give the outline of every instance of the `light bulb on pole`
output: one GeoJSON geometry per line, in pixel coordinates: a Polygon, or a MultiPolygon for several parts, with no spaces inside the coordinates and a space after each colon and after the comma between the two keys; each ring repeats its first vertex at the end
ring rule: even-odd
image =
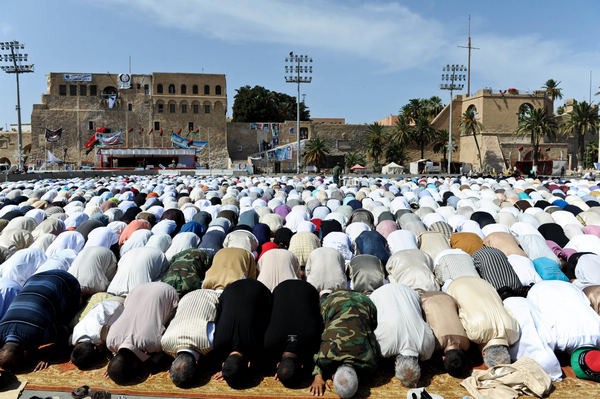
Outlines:
{"type": "Polygon", "coordinates": [[[450,113],[449,120],[449,133],[447,149],[448,153],[448,173],[451,174],[452,153],[453,149],[452,140],[452,127],[453,105],[453,91],[463,90],[464,86],[464,83],[456,83],[465,80],[465,73],[467,69],[464,65],[452,64],[447,64],[442,70],[440,89],[450,91],[450,100],[449,109],[450,113]]]}

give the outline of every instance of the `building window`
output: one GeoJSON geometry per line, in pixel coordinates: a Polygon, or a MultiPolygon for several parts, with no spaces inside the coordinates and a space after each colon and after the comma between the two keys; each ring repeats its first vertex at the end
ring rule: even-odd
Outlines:
{"type": "Polygon", "coordinates": [[[141,88],[141,84],[138,83],[137,85],[137,89],[140,90],[141,88]]]}
{"type": "Polygon", "coordinates": [[[193,112],[194,114],[198,114],[199,112],[199,106],[198,104],[194,104],[193,107],[193,112]]]}
{"type": "Polygon", "coordinates": [[[158,107],[157,112],[159,113],[163,113],[164,111],[164,105],[162,103],[158,103],[157,105],[158,107]]]}
{"type": "Polygon", "coordinates": [[[59,95],[64,96],[66,96],[67,92],[66,85],[59,85],[59,95]]]}
{"type": "Polygon", "coordinates": [[[222,94],[222,90],[220,85],[217,85],[215,88],[215,95],[220,95],[222,94]]]}
{"type": "Polygon", "coordinates": [[[194,124],[193,122],[189,122],[188,125],[188,127],[189,131],[193,131],[194,129],[194,124]]]}
{"type": "Polygon", "coordinates": [[[160,122],[156,121],[154,123],[154,130],[159,131],[160,129],[160,122]]]}
{"type": "Polygon", "coordinates": [[[163,88],[162,84],[158,84],[157,87],[157,94],[162,94],[163,92],[163,88]]]}
{"type": "Polygon", "coordinates": [[[132,111],[133,110],[133,106],[132,103],[129,103],[128,106],[128,111],[132,111]]]}
{"type": "Polygon", "coordinates": [[[182,84],[181,87],[181,94],[187,94],[187,88],[185,84],[182,84]]]}
{"type": "Polygon", "coordinates": [[[210,87],[209,85],[205,85],[204,88],[204,93],[205,95],[209,95],[210,93],[210,87]]]}
{"type": "Polygon", "coordinates": [[[145,95],[149,95],[149,86],[150,85],[146,84],[144,86],[144,91],[145,95]]]}
{"type": "Polygon", "coordinates": [[[94,130],[94,123],[93,121],[89,121],[88,124],[88,129],[90,130],[94,130]]]}
{"type": "Polygon", "coordinates": [[[91,85],[90,88],[90,96],[97,96],[97,86],[95,85],[91,85]]]}
{"type": "Polygon", "coordinates": [[[197,95],[198,93],[198,85],[193,85],[192,92],[192,93],[197,95]]]}
{"type": "Polygon", "coordinates": [[[171,113],[175,113],[176,111],[176,104],[174,103],[170,103],[169,106],[169,112],[171,113]]]}
{"type": "Polygon", "coordinates": [[[181,113],[187,113],[187,104],[181,104],[181,113]]]}
{"type": "Polygon", "coordinates": [[[171,94],[175,94],[175,86],[172,84],[170,84],[168,88],[168,93],[171,94]]]}
{"type": "Polygon", "coordinates": [[[80,85],[79,88],[80,96],[87,96],[87,86],[83,85],[80,85]]]}
{"type": "Polygon", "coordinates": [[[77,94],[77,86],[75,85],[70,85],[69,88],[70,96],[76,96],[77,94]]]}
{"type": "Polygon", "coordinates": [[[204,112],[205,114],[209,114],[210,112],[210,104],[205,104],[204,107],[204,112]]]}
{"type": "Polygon", "coordinates": [[[296,163],[292,162],[289,162],[288,165],[289,170],[295,170],[296,166],[296,163]]]}

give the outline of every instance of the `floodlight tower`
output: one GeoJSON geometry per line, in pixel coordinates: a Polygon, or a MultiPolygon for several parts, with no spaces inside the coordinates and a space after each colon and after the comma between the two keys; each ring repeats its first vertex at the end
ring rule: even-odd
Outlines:
{"type": "Polygon", "coordinates": [[[467,69],[464,65],[452,64],[448,64],[443,68],[443,72],[441,78],[442,82],[440,85],[440,89],[450,91],[450,105],[449,128],[449,135],[447,148],[448,154],[448,173],[451,174],[452,150],[453,152],[452,137],[452,127],[453,105],[453,91],[458,90],[462,90],[464,87],[464,83],[456,83],[459,82],[464,82],[466,79],[465,73],[467,69]]]}
{"type": "Polygon", "coordinates": [[[287,83],[297,83],[297,95],[296,99],[297,105],[297,121],[296,126],[297,148],[297,157],[296,161],[297,165],[297,173],[300,174],[300,155],[301,151],[300,144],[300,83],[311,83],[312,79],[312,65],[313,59],[307,55],[295,55],[292,50],[284,61],[290,65],[285,65],[285,79],[287,83]]]}
{"type": "Polygon", "coordinates": [[[17,41],[11,41],[7,42],[0,42],[0,61],[8,64],[0,66],[0,68],[7,73],[15,73],[17,90],[17,103],[16,108],[18,116],[18,162],[19,172],[23,172],[22,124],[21,119],[20,94],[19,78],[19,74],[24,73],[30,73],[34,72],[34,64],[23,64],[23,62],[27,62],[28,54],[23,54],[18,50],[24,50],[24,44],[17,41]]]}

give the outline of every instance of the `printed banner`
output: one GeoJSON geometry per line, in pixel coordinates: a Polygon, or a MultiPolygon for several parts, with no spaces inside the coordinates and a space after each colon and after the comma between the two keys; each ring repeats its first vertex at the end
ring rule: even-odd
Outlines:
{"type": "Polygon", "coordinates": [[[196,152],[200,152],[204,146],[206,146],[207,142],[190,140],[178,135],[174,133],[171,136],[171,142],[176,146],[182,148],[193,148],[196,152]]]}
{"type": "Polygon", "coordinates": [[[98,140],[100,145],[116,145],[123,144],[122,137],[122,133],[120,130],[119,132],[107,133],[98,133],[100,132],[95,133],[95,136],[97,140],[98,140]]]}
{"type": "Polygon", "coordinates": [[[62,128],[57,129],[55,130],[51,130],[47,128],[45,130],[45,137],[48,142],[56,142],[61,138],[62,132],[62,128]]]}
{"type": "Polygon", "coordinates": [[[62,75],[65,82],[91,82],[92,80],[92,74],[90,73],[66,73],[62,75]]]}

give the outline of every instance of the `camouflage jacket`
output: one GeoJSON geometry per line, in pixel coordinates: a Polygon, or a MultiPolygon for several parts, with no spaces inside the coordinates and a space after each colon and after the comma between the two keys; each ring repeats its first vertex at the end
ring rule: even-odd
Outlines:
{"type": "Polygon", "coordinates": [[[204,251],[193,248],[181,252],[174,256],[171,262],[169,269],[163,277],[162,281],[170,285],[176,289],[180,297],[191,291],[202,288],[202,284],[207,270],[209,266],[209,257],[204,251]]]}
{"type": "Polygon", "coordinates": [[[324,328],[321,338],[320,349],[314,357],[315,368],[312,375],[321,374],[327,376],[331,375],[339,365],[343,363],[353,366],[357,371],[370,372],[376,369],[380,350],[374,332],[377,325],[377,311],[375,306],[368,296],[358,292],[342,290],[331,294],[321,303],[321,312],[324,322],[324,328]]]}

